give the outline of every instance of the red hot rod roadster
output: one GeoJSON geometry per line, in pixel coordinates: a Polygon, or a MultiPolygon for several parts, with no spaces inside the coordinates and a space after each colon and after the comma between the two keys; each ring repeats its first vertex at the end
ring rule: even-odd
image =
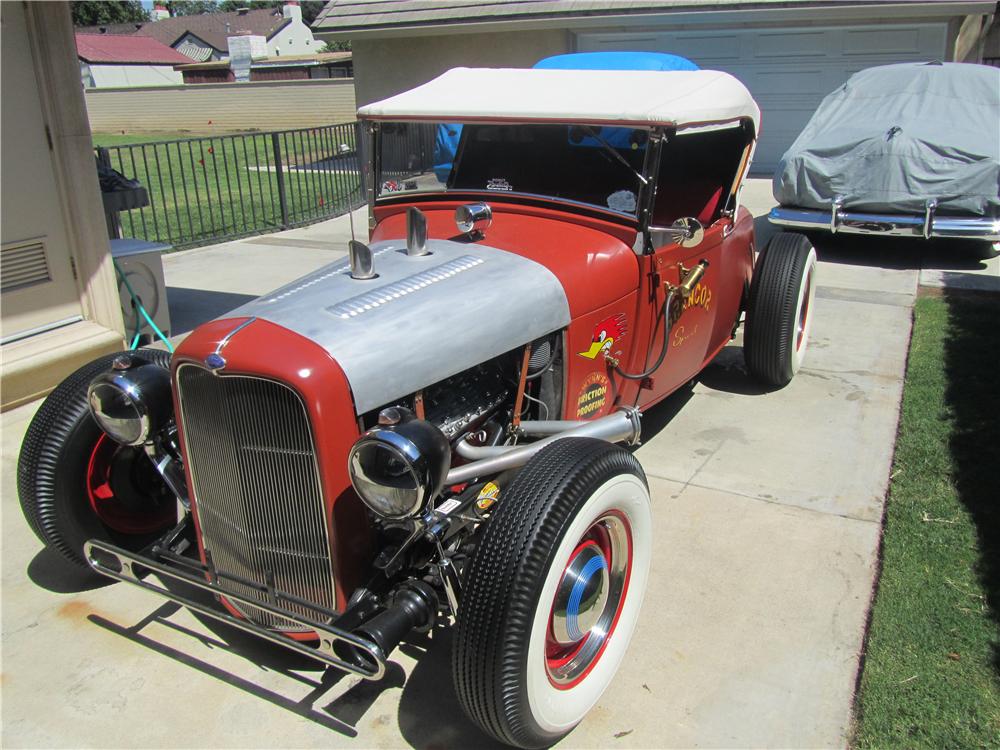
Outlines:
{"type": "Polygon", "coordinates": [[[697,375],[745,323],[744,351],[749,372],[773,388],[785,385],[801,365],[811,320],[816,254],[804,236],[781,233],[756,255],[751,216],[738,200],[759,128],[759,109],[741,83],[722,72],[455,69],[423,86],[359,110],[368,150],[369,242],[351,241],[348,257],[194,330],[173,356],[148,348],[99,359],[72,375],[43,403],[24,440],[18,486],[26,518],[42,540],[66,557],[348,672],[378,680],[392,651],[410,632],[454,622],[453,678],[459,702],[482,730],[513,746],[549,745],[577,725],[609,684],[626,650],[647,587],[652,545],[649,490],[642,468],[628,448],[640,439],[640,415],[697,375]],[[215,607],[183,593],[186,585],[215,595],[215,607]],[[439,148],[443,132],[457,148],[439,148]]]}

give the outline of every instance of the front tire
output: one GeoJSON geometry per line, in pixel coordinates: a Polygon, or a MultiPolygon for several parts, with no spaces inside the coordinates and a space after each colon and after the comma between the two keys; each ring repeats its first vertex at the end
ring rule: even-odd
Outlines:
{"type": "MultiPolygon", "coordinates": [[[[35,415],[23,440],[18,463],[18,493],[24,516],[39,539],[71,562],[89,569],[83,553],[83,545],[89,539],[108,541],[131,550],[139,550],[177,522],[176,501],[141,448],[117,445],[101,430],[91,415],[87,402],[87,388],[94,377],[110,369],[118,353],[99,357],[68,376],[45,400],[35,415]]],[[[128,353],[138,362],[158,365],[169,370],[170,353],[154,349],[143,349],[128,353]]]]}
{"type": "Polygon", "coordinates": [[[782,232],[770,239],[756,263],[751,284],[744,342],[745,361],[751,374],[766,385],[777,388],[787,385],[802,366],[812,322],[817,260],[816,252],[807,236],[798,233],[782,232]]]}
{"type": "Polygon", "coordinates": [[[466,576],[453,651],[453,676],[460,703],[473,721],[498,740],[521,748],[548,746],[573,729],[600,698],[616,673],[637,621],[651,560],[651,516],[648,486],[642,468],[632,454],[620,447],[596,439],[566,438],[540,451],[522,470],[506,492],[487,527],[466,576]]]}

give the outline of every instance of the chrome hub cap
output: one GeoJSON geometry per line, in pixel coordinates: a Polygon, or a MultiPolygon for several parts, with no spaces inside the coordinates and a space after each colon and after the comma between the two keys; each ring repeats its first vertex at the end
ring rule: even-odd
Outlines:
{"type": "Polygon", "coordinates": [[[625,516],[610,512],[591,525],[572,553],[557,587],[551,610],[546,647],[546,667],[550,681],[558,688],[568,689],[581,680],[597,662],[613,630],[625,596],[631,562],[631,536],[625,516]]]}
{"type": "Polygon", "coordinates": [[[570,645],[583,639],[598,622],[607,602],[608,594],[608,564],[601,550],[595,542],[586,542],[575,551],[559,585],[556,596],[552,619],[554,640],[561,645],[570,645]]]}

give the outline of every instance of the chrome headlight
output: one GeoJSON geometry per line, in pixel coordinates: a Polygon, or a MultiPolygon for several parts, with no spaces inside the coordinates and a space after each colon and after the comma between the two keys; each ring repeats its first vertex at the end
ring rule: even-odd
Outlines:
{"type": "Polygon", "coordinates": [[[169,372],[158,365],[144,364],[130,369],[110,371],[99,376],[92,381],[88,389],[88,401],[91,412],[102,430],[119,443],[136,446],[141,445],[169,421],[172,410],[172,400],[169,372]]]}
{"type": "Polygon", "coordinates": [[[416,419],[408,409],[392,406],[379,414],[379,425],[365,433],[354,445],[349,455],[348,468],[353,486],[367,506],[380,516],[395,519],[409,517],[419,512],[440,490],[450,466],[450,445],[440,429],[428,422],[416,419]]]}

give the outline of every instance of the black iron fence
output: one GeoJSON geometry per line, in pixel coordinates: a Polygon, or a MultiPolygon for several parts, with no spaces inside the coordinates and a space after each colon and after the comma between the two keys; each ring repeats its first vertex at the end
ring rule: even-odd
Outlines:
{"type": "Polygon", "coordinates": [[[254,234],[285,229],[339,215],[365,202],[364,166],[365,160],[360,125],[353,123],[314,128],[186,139],[97,148],[98,159],[124,175],[138,180],[148,191],[149,205],[120,212],[121,235],[183,248],[254,234]]]}

